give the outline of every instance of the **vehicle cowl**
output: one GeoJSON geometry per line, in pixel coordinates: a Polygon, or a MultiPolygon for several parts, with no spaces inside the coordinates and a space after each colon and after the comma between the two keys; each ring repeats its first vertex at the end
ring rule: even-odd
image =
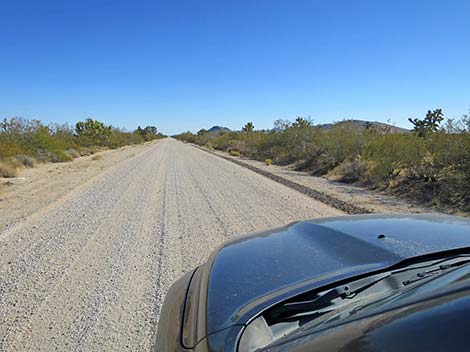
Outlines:
{"type": "Polygon", "coordinates": [[[244,324],[261,310],[295,295],[350,277],[384,269],[410,258],[444,251],[470,247],[470,220],[465,218],[429,214],[425,215],[376,215],[340,217],[298,222],[278,229],[252,234],[225,244],[216,251],[204,266],[207,278],[206,315],[205,333],[209,335],[232,326],[244,324]]]}

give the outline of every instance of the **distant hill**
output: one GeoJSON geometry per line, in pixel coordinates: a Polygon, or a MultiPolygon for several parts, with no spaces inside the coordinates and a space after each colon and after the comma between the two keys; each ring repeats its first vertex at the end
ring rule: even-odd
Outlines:
{"type": "MultiPolygon", "coordinates": [[[[367,121],[363,120],[352,119],[332,123],[320,124],[317,126],[326,130],[330,129],[334,126],[339,126],[344,124],[348,124],[360,128],[372,128],[376,129],[385,133],[405,133],[409,132],[409,130],[389,124],[377,121],[367,121]]],[[[229,128],[221,126],[213,126],[206,132],[215,133],[232,132],[229,128]]]]}
{"type": "Polygon", "coordinates": [[[350,124],[357,127],[361,128],[365,128],[367,127],[372,128],[388,133],[404,133],[409,132],[409,130],[382,122],[375,121],[353,120],[346,120],[334,123],[322,124],[318,126],[325,129],[329,129],[335,126],[346,124],[350,124]]]}
{"type": "Polygon", "coordinates": [[[220,126],[214,126],[212,127],[207,131],[212,133],[225,132],[230,132],[231,130],[229,128],[220,126]]]}

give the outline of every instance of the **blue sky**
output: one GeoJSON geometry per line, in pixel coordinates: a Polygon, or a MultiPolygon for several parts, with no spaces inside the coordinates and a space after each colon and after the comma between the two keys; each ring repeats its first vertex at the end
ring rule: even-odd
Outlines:
{"type": "Polygon", "coordinates": [[[247,121],[253,121],[257,128],[269,128],[276,118],[295,119],[297,115],[310,116],[317,123],[353,118],[385,121],[389,119],[400,126],[408,126],[407,118],[423,116],[428,109],[440,107],[450,117],[459,117],[470,109],[470,1],[399,0],[347,1],[324,0],[182,1],[106,1],[102,0],[58,1],[0,1],[0,117],[21,116],[51,122],[75,122],[90,116],[114,125],[132,129],[139,125],[153,124],[170,134],[219,124],[238,129],[247,121]]]}

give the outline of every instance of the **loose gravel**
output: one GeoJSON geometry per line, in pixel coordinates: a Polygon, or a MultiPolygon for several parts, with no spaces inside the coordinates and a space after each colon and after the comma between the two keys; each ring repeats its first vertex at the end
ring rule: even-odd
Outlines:
{"type": "Polygon", "coordinates": [[[174,140],[169,138],[160,142],[147,151],[117,164],[78,192],[72,192],[58,203],[0,232],[0,351],[149,351],[153,349],[160,308],[166,291],[174,280],[206,259],[212,250],[225,241],[247,232],[275,227],[297,220],[343,214],[340,210],[334,208],[242,167],[174,140]]]}

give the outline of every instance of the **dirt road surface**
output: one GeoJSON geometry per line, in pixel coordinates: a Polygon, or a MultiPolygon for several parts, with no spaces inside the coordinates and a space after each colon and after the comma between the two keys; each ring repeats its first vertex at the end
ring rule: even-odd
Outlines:
{"type": "Polygon", "coordinates": [[[172,139],[166,139],[104,171],[80,189],[68,193],[58,201],[38,211],[0,232],[0,351],[151,351],[154,345],[160,307],[167,288],[178,277],[200,263],[222,242],[246,232],[274,227],[296,220],[341,214],[341,212],[247,169],[172,139]]]}

